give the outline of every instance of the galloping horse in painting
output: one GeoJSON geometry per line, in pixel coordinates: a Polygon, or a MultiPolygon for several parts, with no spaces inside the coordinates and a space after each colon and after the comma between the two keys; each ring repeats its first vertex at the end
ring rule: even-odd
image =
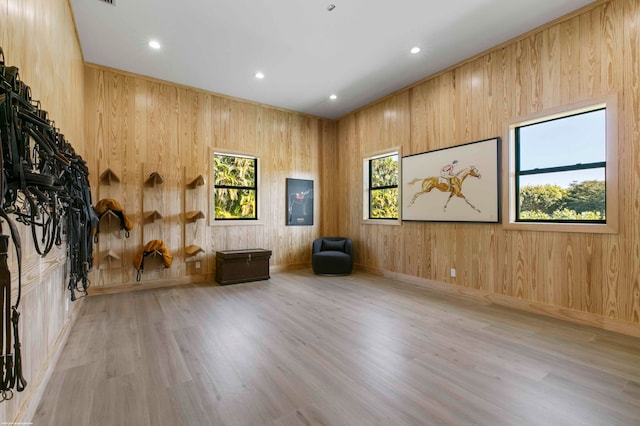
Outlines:
{"type": "MultiPolygon", "coordinates": [[[[465,196],[462,192],[462,185],[467,177],[471,176],[477,178],[481,177],[480,173],[475,166],[469,166],[459,172],[449,179],[449,182],[445,182],[438,177],[428,177],[422,180],[421,191],[416,193],[410,201],[409,206],[413,205],[418,197],[431,191],[436,189],[442,192],[449,192],[450,194],[443,208],[445,212],[449,203],[454,195],[462,199],[475,210],[480,212],[465,196]]],[[[417,178],[407,183],[411,186],[422,179],[417,178]]]]}

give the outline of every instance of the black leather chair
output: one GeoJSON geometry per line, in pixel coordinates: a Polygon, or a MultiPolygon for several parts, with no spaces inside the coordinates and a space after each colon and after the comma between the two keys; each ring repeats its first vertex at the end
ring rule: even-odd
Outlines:
{"type": "Polygon", "coordinates": [[[343,237],[323,237],[315,239],[312,246],[312,267],[315,274],[322,275],[347,275],[351,273],[353,268],[353,243],[351,239],[343,237]]]}

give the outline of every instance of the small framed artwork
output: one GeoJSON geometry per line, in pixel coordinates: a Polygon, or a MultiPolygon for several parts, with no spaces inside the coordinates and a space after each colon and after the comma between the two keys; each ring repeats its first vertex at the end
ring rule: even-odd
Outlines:
{"type": "Polygon", "coordinates": [[[292,226],[313,225],[314,203],[314,193],[313,180],[286,178],[287,209],[286,226],[292,226]]]}
{"type": "Polygon", "coordinates": [[[402,159],[402,220],[407,221],[487,222],[492,224],[500,222],[500,137],[490,139],[404,157],[402,159]]]}

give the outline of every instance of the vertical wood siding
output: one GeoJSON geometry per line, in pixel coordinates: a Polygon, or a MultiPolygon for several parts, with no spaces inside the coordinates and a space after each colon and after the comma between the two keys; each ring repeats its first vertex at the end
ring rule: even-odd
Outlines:
{"type": "Polygon", "coordinates": [[[339,120],[338,127],[338,154],[341,164],[339,204],[350,205],[348,217],[338,222],[339,233],[353,237],[357,246],[356,263],[370,269],[445,282],[456,288],[465,288],[595,315],[604,318],[639,323],[640,314],[640,129],[640,3],[632,0],[615,0],[599,3],[574,17],[545,27],[527,36],[482,55],[339,120]],[[621,103],[619,107],[620,232],[614,235],[512,231],[507,231],[499,224],[407,223],[399,227],[364,225],[361,219],[361,196],[360,178],[362,173],[361,156],[368,152],[401,145],[404,156],[498,136],[506,143],[505,125],[516,117],[590,98],[617,93],[621,103]],[[457,268],[457,278],[449,277],[450,268],[457,268]]]}
{"type": "Polygon", "coordinates": [[[271,266],[309,265],[311,241],[317,236],[333,231],[335,204],[331,199],[335,186],[325,186],[325,176],[330,183],[337,172],[335,165],[335,123],[200,91],[96,66],[86,65],[87,135],[93,149],[89,156],[95,199],[117,198],[136,225],[128,239],[115,227],[101,233],[96,255],[99,266],[110,250],[120,256],[120,261],[96,269],[93,289],[134,284],[136,272],[131,262],[136,252],[151,239],[163,239],[175,259],[170,269],[158,271],[145,265],[141,286],[160,280],[187,281],[210,278],[215,269],[215,250],[263,248],[272,250],[271,266]],[[213,148],[254,155],[260,158],[260,225],[209,226],[209,218],[191,223],[185,221],[185,212],[197,210],[209,213],[208,190],[190,189],[186,185],[200,173],[207,178],[207,184],[212,185],[211,157],[213,148]],[[286,178],[312,179],[315,183],[314,226],[286,226],[286,178]],[[195,269],[195,262],[187,261],[184,249],[194,243],[205,250],[197,258],[202,268],[195,269]],[[120,183],[105,186],[96,178],[107,169],[112,169],[120,178],[120,183]],[[164,184],[151,187],[143,185],[145,180],[154,170],[164,177],[164,184]],[[145,223],[143,213],[157,210],[164,218],[152,223],[145,223]],[[198,198],[192,194],[200,190],[198,198]]]}

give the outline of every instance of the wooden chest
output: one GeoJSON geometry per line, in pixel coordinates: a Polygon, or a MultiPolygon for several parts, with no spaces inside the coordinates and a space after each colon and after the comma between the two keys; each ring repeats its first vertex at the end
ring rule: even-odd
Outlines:
{"type": "Polygon", "coordinates": [[[222,285],[261,280],[266,280],[270,278],[269,269],[269,261],[272,251],[263,249],[247,249],[241,250],[216,251],[216,281],[222,285]]]}

